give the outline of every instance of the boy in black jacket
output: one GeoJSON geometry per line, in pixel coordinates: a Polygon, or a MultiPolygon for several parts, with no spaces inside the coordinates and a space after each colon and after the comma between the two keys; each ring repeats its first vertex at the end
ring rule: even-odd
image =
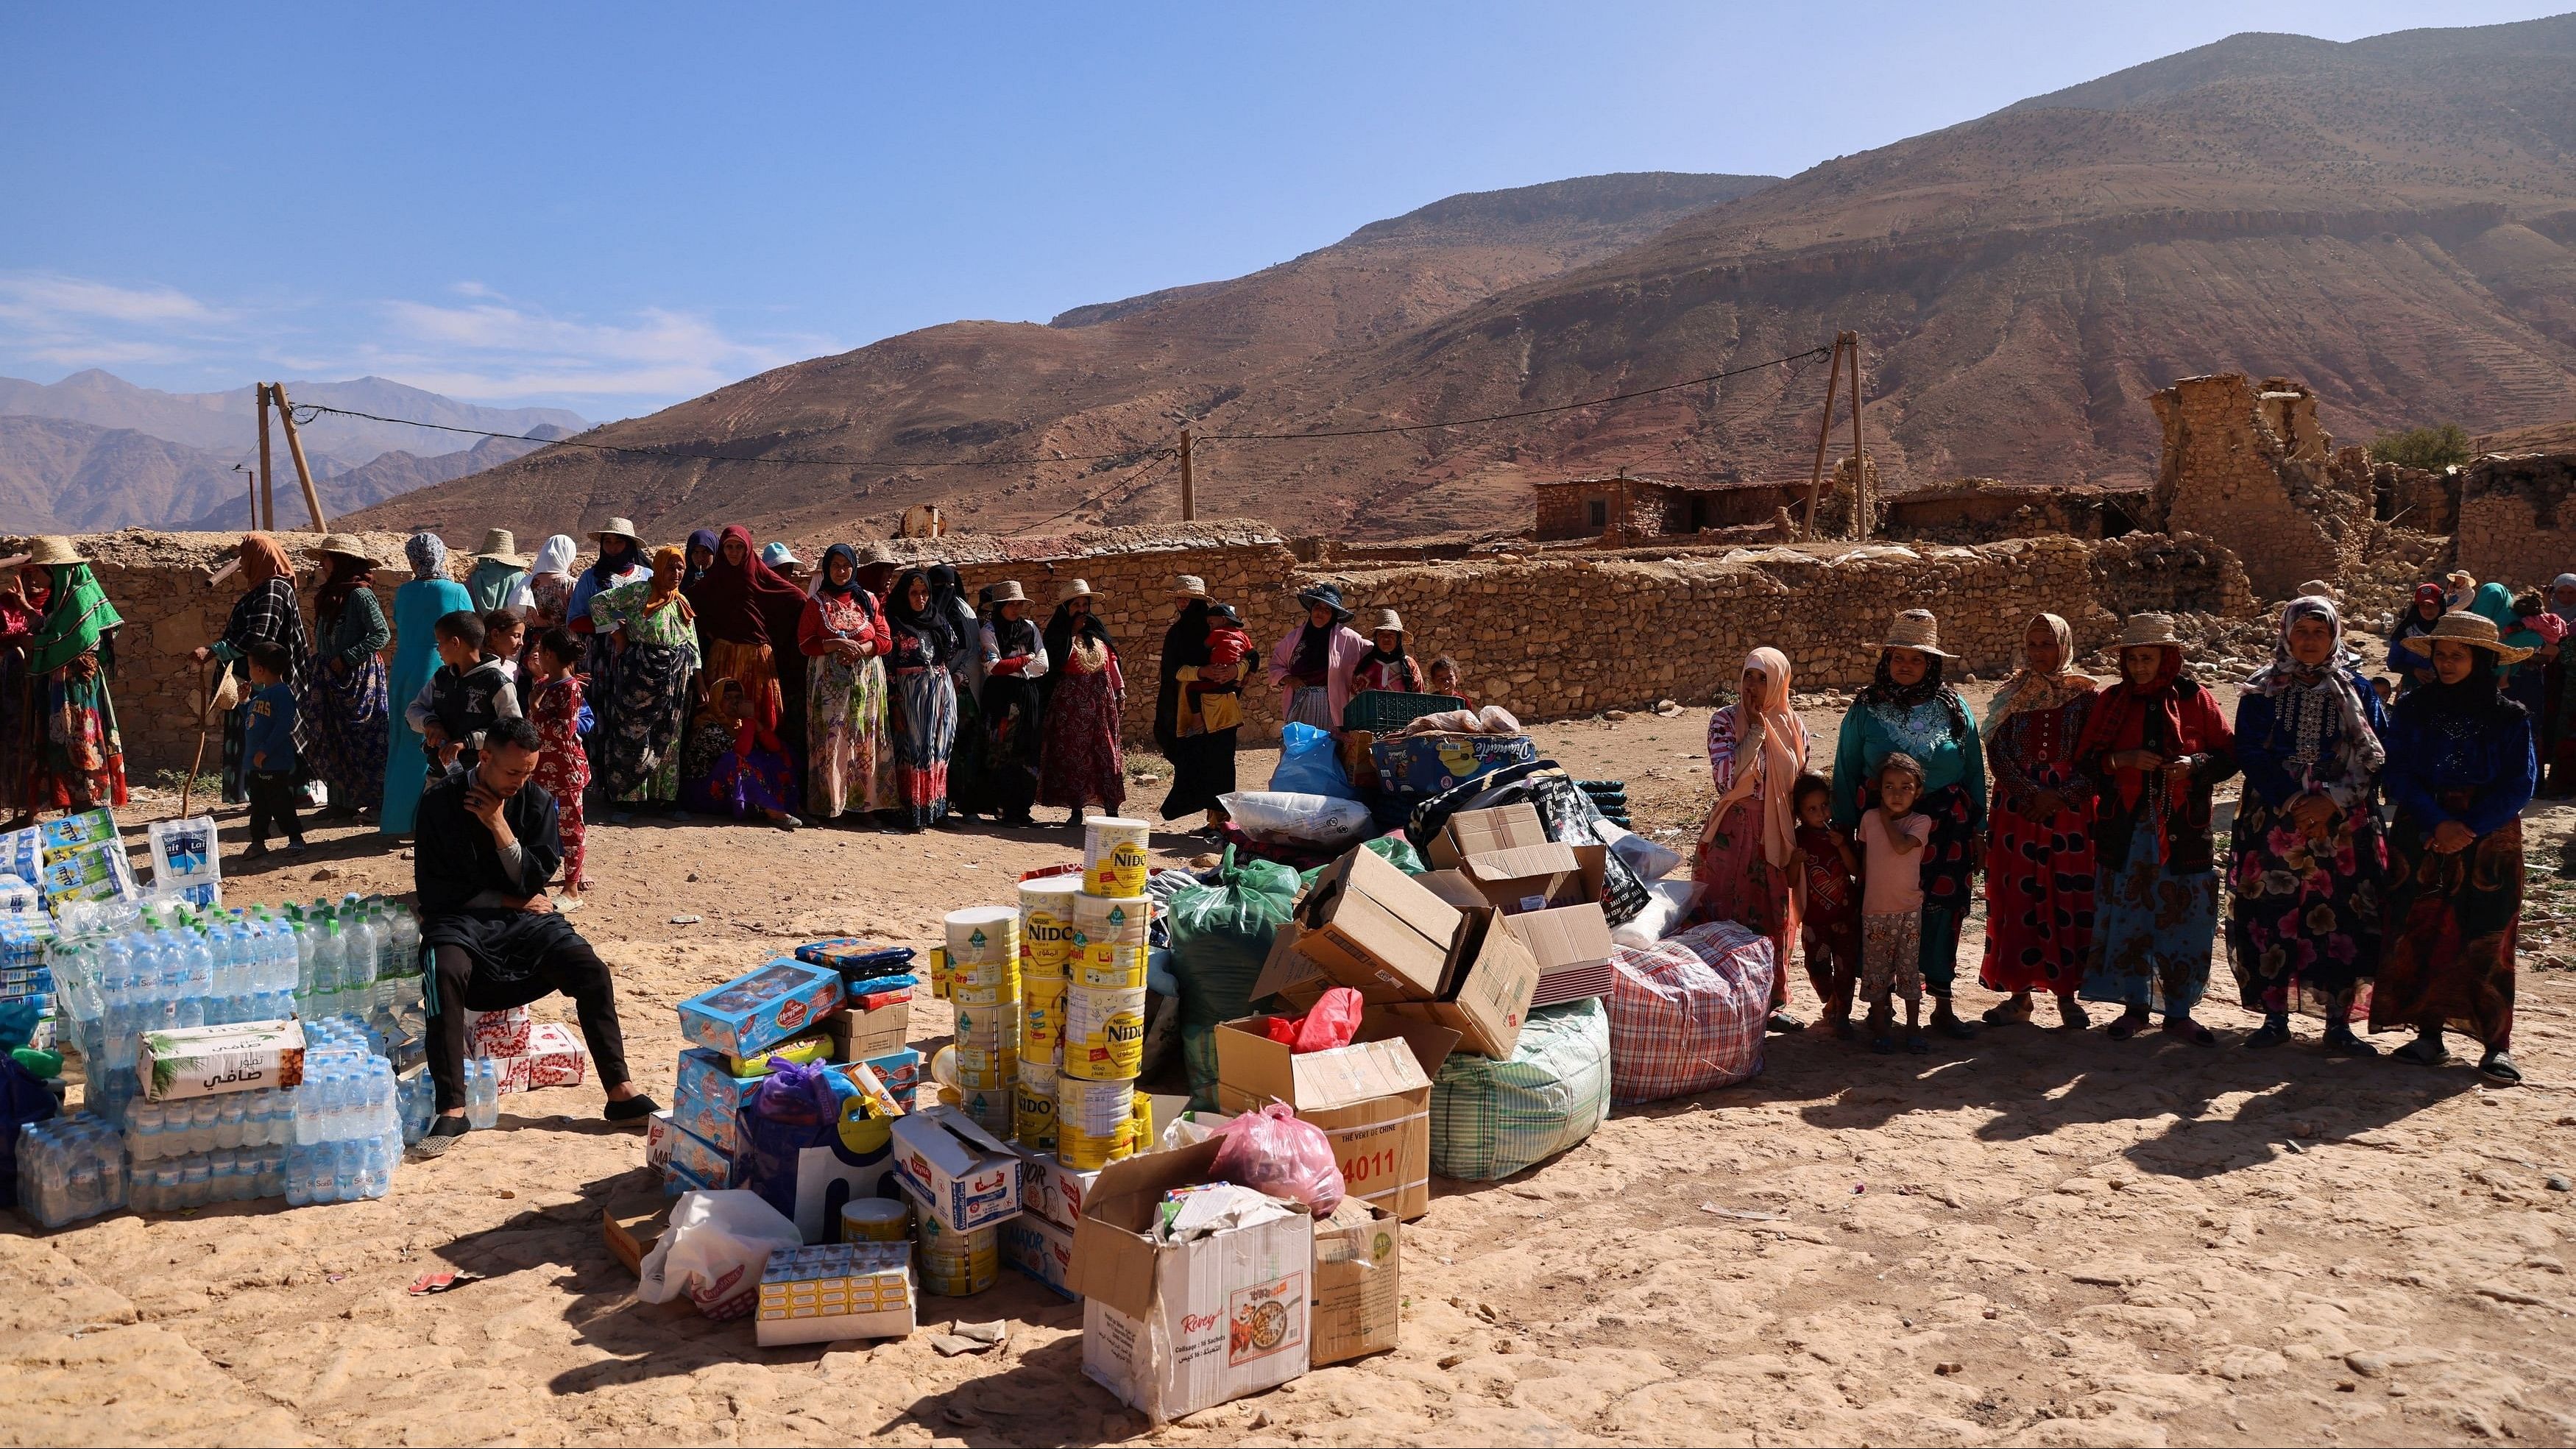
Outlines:
{"type": "Polygon", "coordinates": [[[406,708],[406,720],[423,738],[431,782],[459,773],[470,773],[478,761],[484,735],[496,720],[523,717],[514,684],[500,661],[481,656],[487,633],[482,618],[470,611],[455,611],[439,618],[433,628],[443,665],[406,708]]]}

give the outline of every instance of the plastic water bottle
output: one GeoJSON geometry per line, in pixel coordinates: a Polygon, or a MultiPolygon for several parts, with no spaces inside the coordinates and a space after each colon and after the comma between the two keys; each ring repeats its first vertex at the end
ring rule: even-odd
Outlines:
{"type": "Polygon", "coordinates": [[[466,1063],[472,1071],[467,1109],[469,1124],[477,1130],[490,1129],[497,1125],[498,1087],[496,1063],[487,1058],[475,1058],[466,1063]]]}

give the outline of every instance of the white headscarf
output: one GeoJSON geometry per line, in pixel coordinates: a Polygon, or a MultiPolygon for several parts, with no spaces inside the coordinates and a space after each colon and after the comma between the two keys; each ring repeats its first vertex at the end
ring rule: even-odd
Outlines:
{"type": "Polygon", "coordinates": [[[506,607],[524,612],[533,606],[532,580],[538,575],[553,574],[569,577],[577,549],[576,541],[568,535],[557,534],[548,537],[540,548],[531,567],[514,585],[505,602],[506,607]]]}

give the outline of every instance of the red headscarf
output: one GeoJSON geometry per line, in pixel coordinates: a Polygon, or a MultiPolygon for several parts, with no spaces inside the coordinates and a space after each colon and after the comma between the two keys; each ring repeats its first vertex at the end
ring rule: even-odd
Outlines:
{"type": "MultiPolygon", "coordinates": [[[[2202,754],[2229,744],[2227,723],[2208,691],[2197,688],[2187,693],[2177,685],[2183,669],[2183,649],[2164,644],[2156,674],[2143,687],[2126,679],[2097,694],[2076,750],[2080,762],[2111,753],[2148,748],[2147,722],[2151,712],[2161,716],[2164,726],[2156,747],[2165,756],[2202,754]]],[[[2157,859],[2167,859],[2166,823],[2173,810],[2185,804],[2192,784],[2190,773],[2117,767],[2110,771],[2124,811],[2137,810],[2151,773],[2163,783],[2158,799],[2149,802],[2156,831],[2157,859]]]]}
{"type": "Polygon", "coordinates": [[[245,535],[239,548],[240,570],[245,592],[259,588],[271,579],[283,577],[292,582],[295,576],[293,566],[286,553],[272,536],[264,532],[254,532],[245,535]]]}
{"type": "Polygon", "coordinates": [[[684,589],[702,629],[712,638],[738,644],[773,645],[794,642],[807,595],[760,560],[747,528],[734,524],[722,530],[715,560],[695,583],[684,589]],[[726,558],[725,544],[739,540],[744,550],[744,563],[736,566],[726,558]]]}

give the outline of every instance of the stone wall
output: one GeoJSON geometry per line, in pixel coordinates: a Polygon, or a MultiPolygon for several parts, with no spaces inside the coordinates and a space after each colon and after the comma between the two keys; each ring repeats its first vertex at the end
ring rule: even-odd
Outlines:
{"type": "Polygon", "coordinates": [[[2145,525],[2164,532],[2201,534],[2238,555],[2254,592],[2265,598],[2287,598],[2304,579],[2340,577],[2358,567],[2373,514],[2373,485],[2367,461],[2355,448],[2338,457],[2316,417],[2314,395],[2302,384],[2275,377],[2254,386],[2243,373],[2182,379],[2152,396],[2153,407],[2163,430],[2165,446],[2145,525]]]}
{"type": "Polygon", "coordinates": [[[2014,485],[1990,479],[1962,478],[1950,484],[1891,497],[1881,504],[1877,538],[1969,544],[2021,537],[2060,536],[2094,541],[2131,532],[2148,507],[2148,490],[2085,486],[2014,485]]]}
{"type": "Polygon", "coordinates": [[[2472,462],[2461,474],[2455,550],[2459,566],[2482,580],[2496,580],[2518,588],[2539,585],[2576,566],[2576,467],[2576,453],[2488,455],[2472,462]]]}
{"type": "Polygon", "coordinates": [[[2231,552],[2195,535],[2132,534],[2098,543],[2089,550],[2094,599],[2110,613],[2124,617],[2137,612],[2194,613],[2243,617],[2258,608],[2242,566],[2231,552]]]}

